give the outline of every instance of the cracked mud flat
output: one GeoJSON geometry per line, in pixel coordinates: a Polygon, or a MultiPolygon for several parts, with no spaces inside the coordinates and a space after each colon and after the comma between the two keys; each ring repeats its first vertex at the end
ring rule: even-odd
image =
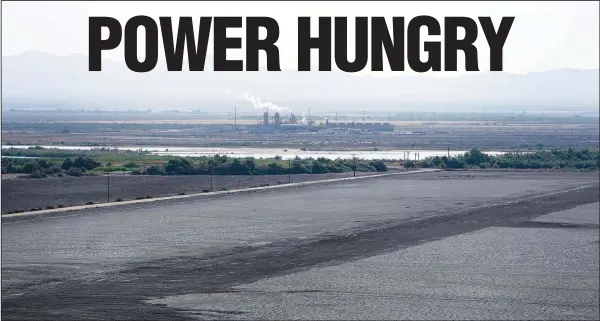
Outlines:
{"type": "MultiPolygon", "coordinates": [[[[185,307],[185,295],[235,295],[243,286],[322,268],[332,268],[378,255],[406,250],[490,228],[583,230],[597,233],[597,222],[530,222],[539,216],[599,201],[597,173],[529,173],[491,174],[437,173],[411,178],[387,178],[357,183],[326,186],[300,191],[284,191],[212,200],[203,205],[204,211],[184,212],[183,207],[194,207],[195,202],[164,206],[152,206],[116,213],[98,211],[86,216],[25,223],[3,224],[2,315],[3,319],[133,319],[178,320],[200,318],[241,318],[247,316],[244,311],[226,308],[228,300],[203,297],[207,307],[185,307]],[[156,219],[166,213],[171,217],[169,228],[153,226],[154,230],[144,231],[144,222],[156,219]],[[289,201],[285,203],[272,203],[277,199],[289,201]],[[267,221],[272,224],[260,229],[267,221]],[[311,203],[303,209],[300,204],[311,203]]],[[[286,289],[288,294],[317,295],[323,290],[286,289]]],[[[273,309],[264,311],[262,317],[291,316],[273,313],[273,309]]],[[[299,302],[297,298],[289,304],[290,310],[299,302]]],[[[249,303],[264,303],[264,299],[257,298],[249,303]]],[[[302,313],[294,317],[316,318],[302,313]]]]}

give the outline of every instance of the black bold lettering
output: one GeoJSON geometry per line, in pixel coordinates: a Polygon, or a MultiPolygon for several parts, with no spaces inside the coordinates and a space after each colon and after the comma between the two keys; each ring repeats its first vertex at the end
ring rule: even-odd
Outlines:
{"type": "Polygon", "coordinates": [[[429,35],[441,35],[441,28],[437,20],[430,16],[417,16],[410,21],[407,28],[407,56],[409,65],[411,69],[417,72],[426,72],[431,69],[434,71],[441,71],[441,44],[438,42],[424,42],[424,49],[428,54],[427,62],[422,62],[420,58],[420,28],[425,25],[429,31],[429,35]]]}
{"type": "Polygon", "coordinates": [[[366,66],[368,59],[368,17],[356,17],[355,38],[355,58],[353,62],[348,62],[347,37],[347,17],[335,17],[335,62],[339,69],[346,72],[357,72],[362,70],[366,66]]]}
{"type": "Polygon", "coordinates": [[[89,71],[101,71],[102,60],[101,55],[102,50],[111,50],[116,48],[120,43],[122,39],[122,28],[118,20],[111,17],[89,17],[89,61],[89,71]],[[101,38],[101,33],[102,27],[107,27],[109,31],[108,39],[103,40],[101,38]]]}
{"type": "Polygon", "coordinates": [[[266,17],[246,17],[246,71],[258,71],[259,67],[259,50],[264,50],[267,58],[267,71],[281,71],[279,57],[279,52],[278,48],[275,44],[279,37],[279,27],[277,21],[272,18],[266,17]],[[259,27],[264,27],[267,32],[266,38],[262,40],[259,40],[259,27]]]}
{"type": "Polygon", "coordinates": [[[466,71],[479,71],[478,64],[478,59],[477,48],[473,45],[477,38],[478,32],[477,24],[473,19],[466,17],[446,17],[445,22],[444,33],[445,37],[444,41],[445,53],[445,71],[457,71],[457,54],[458,50],[462,50],[465,55],[465,67],[466,71]],[[463,27],[465,30],[465,37],[461,40],[457,39],[457,35],[458,27],[463,27]]]}
{"type": "Polygon", "coordinates": [[[241,38],[228,38],[226,35],[227,28],[242,28],[242,17],[214,17],[214,71],[243,71],[243,60],[227,60],[226,53],[226,49],[238,49],[242,48],[242,42],[241,38]]]}
{"type": "Polygon", "coordinates": [[[125,62],[129,69],[135,72],[148,72],[155,68],[158,60],[158,28],[154,20],[147,16],[135,16],[126,23],[125,30],[125,62]],[[137,29],[142,25],[145,29],[145,57],[143,62],[140,62],[137,57],[137,29]]]}
{"type": "Polygon", "coordinates": [[[478,17],[490,48],[490,71],[503,71],[503,48],[513,23],[515,17],[503,17],[497,32],[495,32],[491,17],[478,17]]]}
{"type": "Polygon", "coordinates": [[[372,35],[371,44],[371,63],[373,71],[383,71],[383,58],[382,47],[384,49],[392,71],[404,71],[404,17],[393,17],[393,42],[389,34],[389,30],[384,17],[373,17],[371,20],[372,35]]]}
{"type": "Polygon", "coordinates": [[[173,29],[170,17],[159,17],[167,66],[168,71],[181,71],[184,57],[184,46],[187,47],[188,63],[190,71],[203,71],[206,57],[208,41],[211,27],[212,17],[201,17],[200,21],[198,41],[196,45],[194,33],[193,22],[192,17],[181,17],[179,21],[176,44],[174,44],[173,37],[173,29]]]}
{"type": "Polygon", "coordinates": [[[315,38],[310,37],[310,17],[298,17],[298,71],[311,71],[310,67],[311,63],[310,56],[311,49],[315,49],[319,50],[319,71],[331,71],[331,17],[319,17],[319,36],[315,38]]]}

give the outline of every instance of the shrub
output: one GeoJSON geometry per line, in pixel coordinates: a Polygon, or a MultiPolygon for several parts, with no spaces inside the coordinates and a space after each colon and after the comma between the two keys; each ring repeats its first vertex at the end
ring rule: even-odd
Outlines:
{"type": "Polygon", "coordinates": [[[118,202],[122,202],[124,200],[122,198],[118,198],[114,201],[118,202]]]}
{"type": "Polygon", "coordinates": [[[149,166],[145,171],[146,174],[151,175],[164,175],[165,173],[165,172],[162,167],[156,166],[149,166]]]}
{"type": "Polygon", "coordinates": [[[29,174],[28,177],[33,178],[43,178],[47,177],[47,175],[41,171],[36,171],[36,172],[29,174]]]}
{"type": "Polygon", "coordinates": [[[138,168],[139,166],[139,165],[133,162],[129,162],[125,163],[122,167],[127,168],[138,168]]]}
{"type": "Polygon", "coordinates": [[[327,167],[320,162],[316,160],[312,162],[312,166],[311,171],[313,174],[323,174],[328,173],[328,171],[327,167]]]}
{"type": "Polygon", "coordinates": [[[387,171],[387,167],[385,163],[381,160],[375,160],[368,163],[378,172],[385,172],[387,171]]]}
{"type": "Polygon", "coordinates": [[[95,203],[93,201],[89,201],[84,204],[86,205],[92,205],[95,203]]]}
{"type": "Polygon", "coordinates": [[[66,158],[65,158],[61,166],[63,170],[69,170],[73,165],[73,164],[72,160],[68,157],[66,158]]]}
{"type": "Polygon", "coordinates": [[[79,168],[75,167],[72,167],[65,173],[70,176],[79,177],[83,175],[83,171],[79,168]]]}
{"type": "Polygon", "coordinates": [[[89,157],[77,157],[73,162],[73,167],[77,167],[86,170],[91,170],[101,166],[101,163],[89,157]]]}
{"type": "Polygon", "coordinates": [[[30,174],[37,172],[41,170],[41,166],[36,162],[28,162],[23,166],[23,170],[22,168],[23,173],[30,174]]]}
{"type": "Polygon", "coordinates": [[[48,168],[49,173],[56,174],[62,173],[62,171],[63,171],[61,167],[57,165],[53,165],[48,168]]]}

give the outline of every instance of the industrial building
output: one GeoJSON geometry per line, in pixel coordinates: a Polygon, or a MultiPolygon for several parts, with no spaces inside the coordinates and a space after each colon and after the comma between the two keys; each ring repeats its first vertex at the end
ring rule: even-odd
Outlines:
{"type": "Polygon", "coordinates": [[[366,122],[359,123],[355,122],[330,122],[325,117],[324,122],[318,123],[309,119],[299,122],[294,114],[291,112],[289,119],[284,121],[278,112],[273,113],[275,114],[271,118],[268,110],[263,113],[263,120],[261,124],[257,124],[255,130],[262,132],[285,131],[317,131],[321,129],[345,130],[379,132],[393,132],[395,128],[393,124],[386,122],[379,123],[375,122],[366,123],[366,122]]]}

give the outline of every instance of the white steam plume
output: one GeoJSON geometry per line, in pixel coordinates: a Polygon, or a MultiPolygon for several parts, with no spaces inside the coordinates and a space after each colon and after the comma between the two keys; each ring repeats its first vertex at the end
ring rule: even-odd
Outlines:
{"type": "Polygon", "coordinates": [[[290,108],[280,106],[270,101],[263,102],[260,98],[255,96],[250,93],[245,93],[241,95],[235,95],[227,88],[226,92],[228,96],[234,97],[238,99],[247,101],[253,104],[253,109],[261,109],[279,112],[291,112],[290,108]]]}

